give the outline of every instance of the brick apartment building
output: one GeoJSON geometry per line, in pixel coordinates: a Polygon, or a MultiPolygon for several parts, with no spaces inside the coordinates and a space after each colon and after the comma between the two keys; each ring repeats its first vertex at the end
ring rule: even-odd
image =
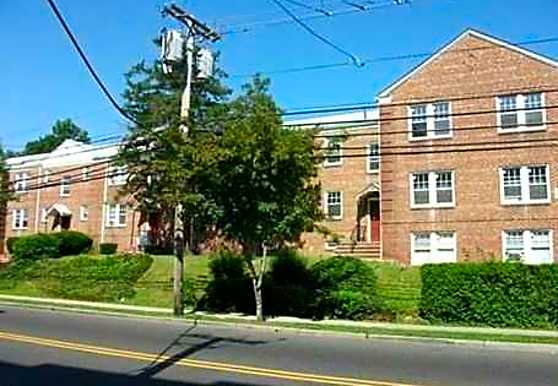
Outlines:
{"type": "MultiPolygon", "coordinates": [[[[16,199],[8,203],[4,224],[4,235],[0,239],[4,240],[10,237],[40,232],[45,233],[66,229],[81,231],[92,237],[97,244],[105,242],[118,244],[120,250],[136,250],[139,243],[138,226],[139,214],[132,210],[127,197],[122,196],[118,189],[126,182],[126,176],[108,162],[118,151],[118,146],[89,145],[71,140],[67,140],[51,153],[11,158],[7,160],[12,186],[16,193],[16,199]]],[[[0,246],[2,254],[4,241],[0,246]]]]}
{"type": "Polygon", "coordinates": [[[558,62],[479,32],[467,30],[409,73],[379,94],[382,166],[381,185],[382,251],[384,259],[394,259],[404,263],[449,262],[495,258],[518,259],[532,264],[558,261],[556,246],[558,219],[557,188],[558,170],[556,144],[558,137],[558,62]]]}
{"type": "MultiPolygon", "coordinates": [[[[322,187],[322,204],[326,217],[322,224],[332,233],[327,236],[316,233],[304,235],[303,251],[308,254],[348,254],[418,265],[430,262],[451,262],[493,258],[516,259],[535,264],[558,261],[556,234],[558,219],[557,155],[555,145],[558,138],[558,62],[480,32],[467,30],[420,65],[380,93],[378,109],[286,122],[287,126],[314,128],[325,155],[318,177],[322,187]]],[[[50,154],[8,159],[11,180],[15,182],[19,200],[8,203],[5,236],[67,228],[79,230],[92,236],[96,242],[117,242],[121,250],[136,250],[141,243],[147,230],[139,227],[141,217],[132,210],[127,198],[117,193],[125,178],[111,177],[111,165],[93,166],[115,154],[118,147],[92,146],[68,141],[50,154]],[[44,183],[67,181],[60,186],[32,189],[38,180],[44,183]],[[101,179],[87,179],[90,174],[101,179]]]]}

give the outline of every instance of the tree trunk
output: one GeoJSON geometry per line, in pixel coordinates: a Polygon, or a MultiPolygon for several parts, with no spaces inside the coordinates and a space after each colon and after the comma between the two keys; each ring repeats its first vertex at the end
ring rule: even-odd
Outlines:
{"type": "Polygon", "coordinates": [[[263,309],[263,305],[262,290],[261,285],[258,285],[258,280],[255,278],[252,279],[256,306],[256,315],[257,321],[261,321],[260,322],[264,321],[263,309]]]}

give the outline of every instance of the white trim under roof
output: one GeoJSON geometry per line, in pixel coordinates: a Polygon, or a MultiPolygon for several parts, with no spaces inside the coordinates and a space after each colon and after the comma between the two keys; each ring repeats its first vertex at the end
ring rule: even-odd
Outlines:
{"type": "Polygon", "coordinates": [[[411,70],[406,74],[384,89],[379,93],[378,97],[380,100],[389,96],[393,91],[426,66],[439,57],[464,38],[470,36],[478,38],[511,50],[541,62],[558,68],[558,61],[552,59],[548,57],[523,48],[503,40],[475,30],[473,29],[468,29],[462,33],[450,42],[437,51],[431,56],[411,70]]]}
{"type": "MultiPolygon", "coordinates": [[[[347,122],[366,121],[373,121],[379,119],[379,110],[376,108],[369,108],[342,114],[337,114],[323,115],[307,118],[288,120],[283,122],[283,126],[310,126],[314,125],[318,127],[325,127],[337,124],[347,124],[347,122]]],[[[371,122],[373,125],[375,122],[371,122]]]]}

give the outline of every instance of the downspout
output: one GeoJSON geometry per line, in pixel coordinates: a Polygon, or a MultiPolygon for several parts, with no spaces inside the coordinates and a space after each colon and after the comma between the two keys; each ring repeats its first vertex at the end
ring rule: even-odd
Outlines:
{"type": "Polygon", "coordinates": [[[105,172],[104,184],[103,193],[101,219],[101,228],[100,243],[104,243],[105,241],[105,224],[106,210],[108,195],[108,171],[109,165],[107,165],[107,168],[105,172]]]}
{"type": "MultiPolygon", "coordinates": [[[[42,189],[39,183],[39,189],[38,187],[36,196],[35,215],[35,233],[39,233],[39,225],[41,213],[40,212],[40,194],[42,189]]],[[[44,177],[42,175],[43,170],[42,169],[41,165],[39,165],[38,168],[38,176],[40,182],[44,177]]]]}

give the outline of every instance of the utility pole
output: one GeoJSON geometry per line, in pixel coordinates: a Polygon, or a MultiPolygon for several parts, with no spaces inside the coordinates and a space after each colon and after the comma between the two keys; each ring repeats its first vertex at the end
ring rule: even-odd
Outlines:
{"type": "MultiPolygon", "coordinates": [[[[180,115],[181,121],[181,130],[186,137],[189,133],[188,122],[190,106],[194,64],[194,57],[196,38],[199,37],[214,42],[220,39],[220,35],[215,31],[175,4],[163,7],[163,16],[169,16],[183,24],[186,28],[186,51],[187,65],[186,84],[182,95],[180,115]]],[[[175,219],[174,223],[175,239],[175,253],[176,257],[175,261],[173,293],[174,301],[174,316],[182,316],[184,312],[183,289],[184,253],[186,248],[184,227],[182,215],[182,206],[178,205],[175,209],[175,219]]]]}

